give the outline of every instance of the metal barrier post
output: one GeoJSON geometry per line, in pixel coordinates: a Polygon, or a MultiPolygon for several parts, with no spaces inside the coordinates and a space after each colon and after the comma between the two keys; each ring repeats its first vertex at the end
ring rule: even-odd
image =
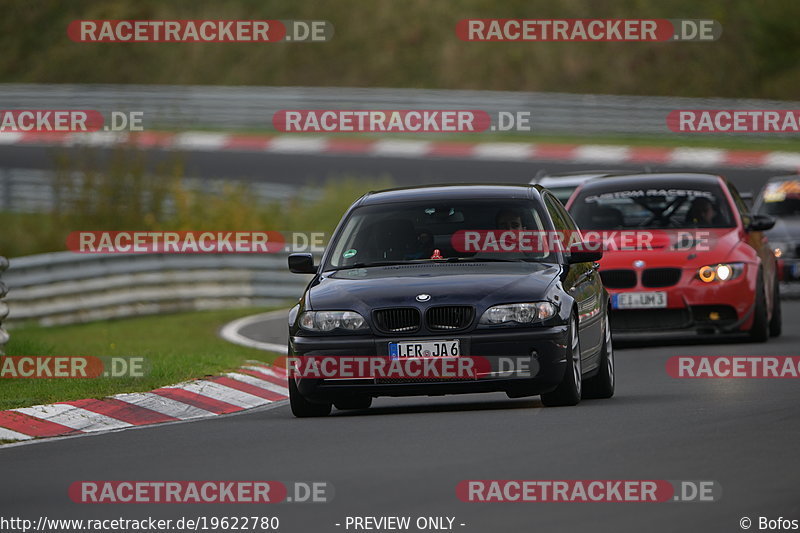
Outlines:
{"type": "MultiPolygon", "coordinates": [[[[9,310],[7,303],[2,298],[7,294],[7,287],[0,279],[0,355],[4,354],[4,347],[9,339],[9,334],[2,326],[2,321],[7,317],[9,310]]],[[[9,267],[9,262],[7,258],[0,256],[0,275],[9,267]]]]}

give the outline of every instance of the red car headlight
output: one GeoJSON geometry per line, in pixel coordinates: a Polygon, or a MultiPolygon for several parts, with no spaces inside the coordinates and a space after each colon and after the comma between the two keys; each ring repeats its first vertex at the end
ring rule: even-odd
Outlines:
{"type": "Polygon", "coordinates": [[[717,281],[728,281],[739,277],[744,271],[745,263],[724,263],[720,264],[703,266],[698,269],[696,277],[700,280],[706,283],[711,283],[717,281]]]}

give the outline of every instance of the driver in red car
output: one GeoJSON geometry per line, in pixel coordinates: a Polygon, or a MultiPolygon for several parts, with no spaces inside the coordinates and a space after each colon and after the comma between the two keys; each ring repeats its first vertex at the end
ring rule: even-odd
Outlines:
{"type": "Polygon", "coordinates": [[[694,199],[690,208],[687,214],[687,223],[691,225],[705,227],[714,225],[717,212],[713,203],[709,199],[701,197],[694,199]]]}

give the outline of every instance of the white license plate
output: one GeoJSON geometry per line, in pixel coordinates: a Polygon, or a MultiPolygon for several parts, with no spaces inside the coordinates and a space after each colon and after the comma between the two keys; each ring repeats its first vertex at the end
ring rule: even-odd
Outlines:
{"type": "Polygon", "coordinates": [[[612,307],[616,309],[638,309],[663,308],[667,307],[667,292],[627,292],[612,295],[612,307]]]}
{"type": "Polygon", "coordinates": [[[457,340],[442,340],[420,341],[397,342],[389,343],[389,354],[392,359],[415,358],[450,357],[457,357],[461,355],[460,350],[460,342],[457,340]]]}

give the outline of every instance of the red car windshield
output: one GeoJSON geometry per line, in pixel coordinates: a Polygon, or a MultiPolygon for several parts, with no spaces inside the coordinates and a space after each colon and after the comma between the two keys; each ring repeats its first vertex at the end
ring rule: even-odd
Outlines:
{"type": "Polygon", "coordinates": [[[581,191],[571,205],[570,212],[581,230],[644,229],[722,228],[735,226],[729,203],[718,187],[700,186],[691,185],[687,187],[634,186],[609,189],[608,187],[594,187],[581,191]]]}

